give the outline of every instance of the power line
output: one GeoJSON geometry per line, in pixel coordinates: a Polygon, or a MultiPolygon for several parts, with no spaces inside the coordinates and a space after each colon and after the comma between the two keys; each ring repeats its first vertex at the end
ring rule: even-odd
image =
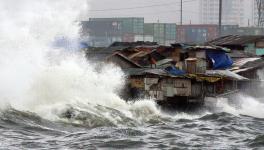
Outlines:
{"type": "MultiPolygon", "coordinates": [[[[119,17],[135,17],[144,16],[153,15],[153,12],[149,12],[147,13],[135,13],[127,15],[124,15],[124,14],[119,17]]],[[[171,13],[180,13],[181,10],[171,10],[167,11],[163,11],[155,12],[158,16],[159,15],[171,13]]],[[[183,12],[187,13],[196,14],[200,12],[190,11],[183,11],[183,12]]],[[[179,22],[178,22],[179,24],[181,23],[179,22]]]]}
{"type": "MultiPolygon", "coordinates": [[[[182,11],[180,10],[169,10],[167,11],[155,11],[156,16],[157,15],[162,14],[175,13],[179,13],[182,11]]],[[[123,16],[133,16],[140,15],[144,16],[149,15],[153,15],[154,12],[147,12],[145,13],[131,13],[127,15],[126,14],[124,15],[123,13],[123,16]]],[[[197,11],[187,11],[183,10],[184,13],[196,14],[200,12],[197,11]]]]}
{"type": "MultiPolygon", "coordinates": [[[[156,7],[167,6],[177,4],[180,2],[175,2],[173,3],[165,3],[161,4],[149,5],[142,6],[132,7],[116,8],[104,9],[90,10],[90,12],[97,12],[108,11],[112,11],[127,10],[139,9],[148,8],[156,7]]],[[[185,0],[187,1],[183,1],[183,3],[193,2],[194,1],[198,1],[196,0],[187,0],[189,1],[185,0]]]]}
{"type": "MultiPolygon", "coordinates": [[[[155,12],[157,15],[162,14],[175,13],[175,12],[179,13],[182,11],[180,10],[171,10],[167,11],[161,11],[155,12]]],[[[148,13],[135,13],[131,14],[132,16],[135,15],[153,15],[153,11],[152,13],[150,12],[148,13]]],[[[200,12],[194,11],[186,11],[182,10],[184,11],[182,12],[196,14],[200,12]]]]}
{"type": "MultiPolygon", "coordinates": [[[[158,15],[162,14],[175,13],[179,13],[182,11],[180,10],[169,10],[167,11],[155,11],[155,14],[158,15]]],[[[140,15],[144,16],[149,15],[153,15],[153,12],[146,12],[144,13],[131,13],[126,15],[126,14],[121,15],[124,16],[135,16],[133,17],[140,15]]],[[[200,12],[197,11],[189,11],[183,10],[184,13],[196,14],[200,12]]]]}

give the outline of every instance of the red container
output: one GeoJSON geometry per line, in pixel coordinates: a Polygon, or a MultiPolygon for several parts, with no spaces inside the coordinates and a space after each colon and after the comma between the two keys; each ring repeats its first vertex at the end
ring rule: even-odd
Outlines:
{"type": "Polygon", "coordinates": [[[190,43],[201,43],[212,40],[218,37],[218,25],[178,25],[177,28],[177,42],[190,43]]]}

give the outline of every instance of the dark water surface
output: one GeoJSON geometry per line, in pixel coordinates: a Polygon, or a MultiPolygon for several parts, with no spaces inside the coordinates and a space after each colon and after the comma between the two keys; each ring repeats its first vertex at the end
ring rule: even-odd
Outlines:
{"type": "Polygon", "coordinates": [[[90,115],[75,116],[74,120],[82,120],[82,122],[76,123],[72,122],[58,121],[54,122],[46,120],[32,113],[17,111],[13,109],[2,112],[0,120],[0,149],[247,149],[264,148],[264,119],[262,119],[246,116],[236,116],[226,113],[216,113],[206,114],[196,118],[187,117],[171,118],[153,118],[142,124],[137,124],[131,119],[124,119],[123,123],[119,125],[111,124],[109,120],[103,120],[99,118],[92,120],[90,115]]]}

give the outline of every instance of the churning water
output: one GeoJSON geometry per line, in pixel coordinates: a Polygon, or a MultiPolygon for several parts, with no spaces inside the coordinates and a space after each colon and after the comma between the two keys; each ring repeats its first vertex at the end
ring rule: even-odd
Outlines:
{"type": "Polygon", "coordinates": [[[117,95],[122,88],[126,78],[120,69],[110,64],[102,66],[93,65],[84,58],[81,52],[74,51],[75,43],[67,48],[54,47],[54,41],[59,38],[78,39],[80,30],[78,23],[80,12],[85,12],[88,8],[86,0],[45,0],[41,1],[31,0],[0,0],[0,52],[0,149],[123,149],[189,149],[243,149],[264,147],[264,104],[260,101],[247,96],[237,96],[237,103],[229,104],[226,99],[217,99],[217,104],[208,106],[200,111],[188,114],[179,112],[169,113],[162,112],[156,104],[150,100],[143,100],[128,104],[117,95]]]}

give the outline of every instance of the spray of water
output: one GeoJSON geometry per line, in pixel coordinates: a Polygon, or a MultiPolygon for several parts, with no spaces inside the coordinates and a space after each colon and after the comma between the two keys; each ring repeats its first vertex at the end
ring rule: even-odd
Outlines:
{"type": "Polygon", "coordinates": [[[264,104],[252,97],[247,95],[242,94],[238,94],[240,95],[236,96],[236,103],[234,104],[230,104],[230,100],[229,100],[225,98],[220,98],[216,99],[217,102],[216,107],[212,107],[216,110],[222,112],[226,112],[235,115],[243,115],[255,117],[260,118],[264,118],[264,112],[263,107],[264,109],[264,104]]]}
{"type": "Polygon", "coordinates": [[[36,73],[40,72],[47,64],[45,56],[47,52],[52,50],[49,46],[56,36],[65,36],[73,38],[78,38],[78,27],[76,22],[73,22],[79,14],[74,9],[86,9],[85,1],[77,1],[66,0],[63,6],[64,1],[51,1],[53,0],[41,1],[26,0],[20,1],[12,0],[8,1],[0,0],[0,6],[1,12],[0,16],[1,20],[0,29],[0,41],[1,49],[0,62],[1,68],[0,81],[4,86],[0,87],[1,100],[5,100],[8,102],[15,100],[15,103],[22,100],[25,89],[28,89],[36,73]]]}
{"type": "MultiPolygon", "coordinates": [[[[237,116],[242,115],[250,116],[258,118],[264,118],[264,107],[263,98],[258,98],[247,95],[243,93],[238,93],[229,99],[225,98],[210,99],[212,100],[210,101],[215,101],[216,103],[216,105],[210,105],[211,109],[213,109],[217,112],[226,112],[237,116]]],[[[261,80],[263,76],[263,75],[262,71],[259,71],[259,76],[261,80]]],[[[257,88],[261,88],[263,87],[259,87],[257,88]]],[[[263,94],[261,93],[260,93],[261,95],[263,94]]]]}
{"type": "Polygon", "coordinates": [[[52,43],[59,37],[71,39],[79,39],[79,25],[77,20],[79,20],[80,12],[86,12],[88,7],[86,0],[47,0],[43,1],[27,0],[20,1],[14,0],[7,1],[0,0],[0,7],[1,11],[0,16],[1,20],[0,29],[0,43],[1,47],[0,62],[0,98],[2,110],[7,105],[13,108],[24,111],[30,111],[50,120],[72,119],[67,121],[86,123],[90,126],[102,125],[105,123],[117,124],[123,121],[128,122],[132,119],[137,120],[139,123],[147,121],[153,117],[157,117],[161,114],[153,101],[142,101],[135,104],[129,105],[118,96],[118,92],[122,87],[125,81],[124,73],[117,67],[110,64],[106,64],[99,70],[88,62],[80,53],[68,53],[62,48],[54,48],[52,43]]]}
{"type": "MultiPolygon", "coordinates": [[[[153,101],[145,100],[140,101],[133,104],[128,104],[118,96],[118,92],[122,87],[125,82],[125,77],[121,70],[115,66],[110,64],[105,64],[100,70],[92,65],[83,57],[81,53],[69,53],[60,48],[54,48],[51,43],[59,37],[66,37],[70,39],[79,39],[79,26],[77,20],[79,20],[80,12],[85,12],[88,8],[86,0],[47,0],[43,1],[27,0],[20,1],[14,0],[0,0],[0,7],[1,11],[0,16],[1,21],[0,28],[0,43],[1,47],[0,62],[0,95],[1,109],[7,109],[7,105],[19,110],[33,112],[49,120],[61,120],[84,124],[91,126],[95,126],[109,124],[136,124],[153,120],[161,121],[168,116],[162,114],[153,101]]],[[[231,113],[246,114],[261,117],[259,112],[251,112],[262,106],[252,100],[246,102],[239,110],[230,106],[226,103],[218,104],[223,106],[223,110],[231,113]]],[[[201,117],[182,113],[171,118],[179,119],[183,118],[194,119],[201,117]]]]}
{"type": "MultiPolygon", "coordinates": [[[[218,100],[218,106],[222,107],[223,109],[223,111],[233,114],[238,115],[245,115],[260,118],[264,118],[264,105],[263,98],[254,98],[254,97],[240,93],[235,98],[235,105],[230,105],[226,99],[222,99],[218,100]]],[[[260,80],[264,81],[263,70],[259,70],[257,73],[260,80]]],[[[258,87],[259,88],[263,88],[263,83],[258,87]]],[[[261,93],[257,93],[260,95],[257,97],[259,97],[263,94],[261,93]]]]}

